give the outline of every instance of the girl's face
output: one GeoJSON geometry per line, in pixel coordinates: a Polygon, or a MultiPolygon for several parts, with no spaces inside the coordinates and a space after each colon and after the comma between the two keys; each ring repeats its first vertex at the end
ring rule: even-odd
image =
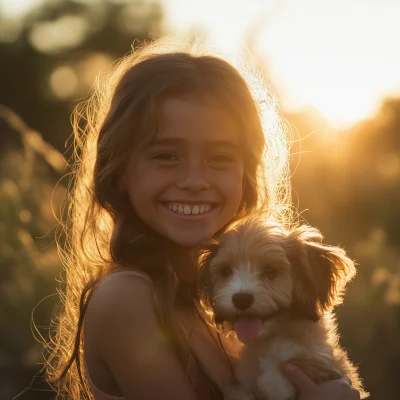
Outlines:
{"type": "Polygon", "coordinates": [[[237,212],[242,198],[243,158],[239,140],[239,128],[226,112],[214,106],[194,100],[171,98],[163,102],[161,109],[160,129],[157,135],[140,154],[131,156],[122,179],[123,185],[127,191],[133,207],[141,219],[160,234],[183,246],[192,247],[208,239],[227,223],[237,212]]]}

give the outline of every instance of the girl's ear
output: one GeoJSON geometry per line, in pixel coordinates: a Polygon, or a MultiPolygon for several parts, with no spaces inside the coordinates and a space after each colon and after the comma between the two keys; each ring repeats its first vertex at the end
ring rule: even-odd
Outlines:
{"type": "Polygon", "coordinates": [[[312,320],[317,321],[323,314],[342,302],[345,286],[354,276],[356,272],[353,261],[347,257],[345,252],[342,248],[324,245],[322,243],[322,236],[318,230],[307,226],[302,226],[289,234],[287,238],[288,253],[292,268],[293,284],[293,311],[307,317],[312,320]]]}

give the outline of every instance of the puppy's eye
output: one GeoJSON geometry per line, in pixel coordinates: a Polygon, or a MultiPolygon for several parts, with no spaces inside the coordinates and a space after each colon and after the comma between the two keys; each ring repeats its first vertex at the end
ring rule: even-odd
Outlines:
{"type": "Polygon", "coordinates": [[[270,279],[270,280],[275,278],[278,272],[275,268],[269,265],[265,265],[262,270],[261,275],[263,278],[270,279]]]}
{"type": "Polygon", "coordinates": [[[232,268],[228,265],[223,265],[220,269],[219,271],[221,276],[225,278],[227,278],[231,276],[232,274],[232,268]]]}

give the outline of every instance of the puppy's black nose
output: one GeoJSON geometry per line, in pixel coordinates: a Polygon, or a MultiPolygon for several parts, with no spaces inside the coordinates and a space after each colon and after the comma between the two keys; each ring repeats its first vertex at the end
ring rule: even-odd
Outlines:
{"type": "Polygon", "coordinates": [[[247,309],[253,302],[254,300],[253,295],[252,295],[248,293],[237,293],[233,295],[232,300],[232,301],[236,308],[243,310],[247,309]]]}

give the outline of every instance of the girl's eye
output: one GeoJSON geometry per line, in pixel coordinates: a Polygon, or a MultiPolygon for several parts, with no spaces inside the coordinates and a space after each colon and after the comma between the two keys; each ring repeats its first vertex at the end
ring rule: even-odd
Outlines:
{"type": "Polygon", "coordinates": [[[278,272],[275,268],[269,265],[265,265],[261,273],[261,277],[264,278],[269,279],[271,280],[275,278],[278,272]]]}
{"type": "Polygon", "coordinates": [[[161,153],[154,155],[152,158],[157,160],[174,162],[179,160],[178,158],[175,154],[171,153],[161,153]]]}
{"type": "Polygon", "coordinates": [[[222,154],[215,154],[217,155],[213,155],[210,159],[211,162],[220,163],[225,163],[234,162],[235,160],[233,156],[222,154]]]}
{"type": "Polygon", "coordinates": [[[233,271],[232,272],[232,268],[228,265],[225,265],[221,267],[219,271],[221,276],[225,278],[227,278],[231,276],[233,271]]]}

